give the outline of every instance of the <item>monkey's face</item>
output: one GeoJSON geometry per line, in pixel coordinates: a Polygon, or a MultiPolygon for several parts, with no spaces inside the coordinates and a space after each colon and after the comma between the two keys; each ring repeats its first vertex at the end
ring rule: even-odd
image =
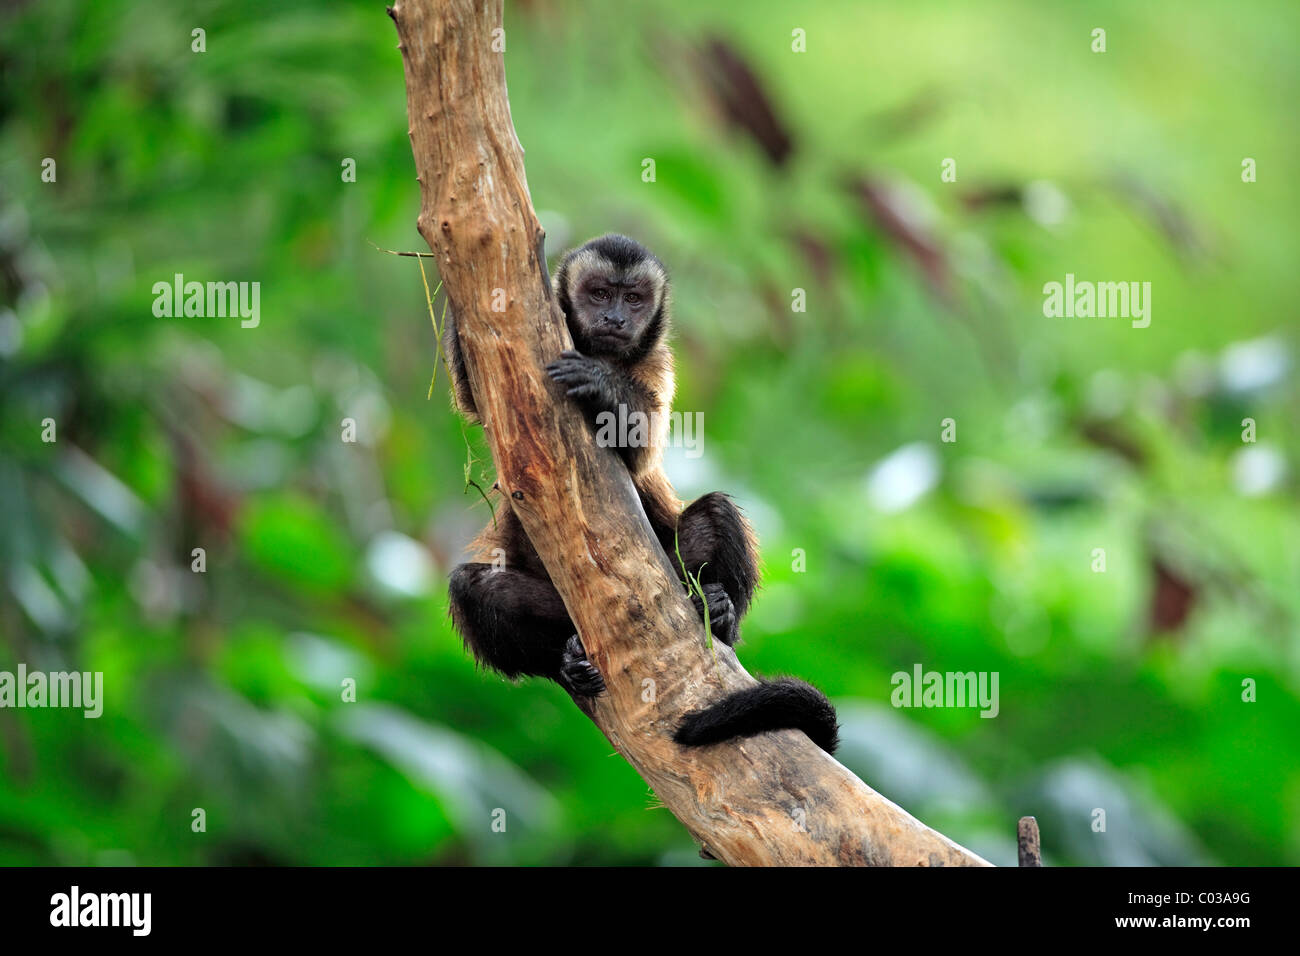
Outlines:
{"type": "Polygon", "coordinates": [[[591,241],[566,256],[557,274],[557,290],[576,349],[584,355],[606,357],[633,364],[654,348],[667,331],[666,299],[668,294],[668,278],[658,259],[640,244],[624,236],[608,235],[591,241]]]}
{"type": "Polygon", "coordinates": [[[578,346],[584,354],[616,356],[636,346],[645,334],[647,323],[656,310],[655,291],[648,277],[636,278],[605,271],[587,272],[571,294],[577,328],[588,347],[578,346]]]}

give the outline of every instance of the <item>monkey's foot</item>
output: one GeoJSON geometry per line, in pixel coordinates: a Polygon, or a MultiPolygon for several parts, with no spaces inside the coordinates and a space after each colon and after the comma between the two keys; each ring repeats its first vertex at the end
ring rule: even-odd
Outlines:
{"type": "MultiPolygon", "coordinates": [[[[728,646],[733,646],[738,638],[738,622],[733,602],[722,585],[715,583],[703,584],[704,597],[707,601],[708,617],[712,634],[728,646]]],[[[704,603],[698,594],[692,591],[691,598],[702,621],[705,615],[704,603]]]]}
{"type": "Polygon", "coordinates": [[[576,697],[596,697],[607,689],[598,668],[587,659],[586,651],[576,633],[567,642],[563,652],[559,676],[559,682],[568,692],[576,697]]]}

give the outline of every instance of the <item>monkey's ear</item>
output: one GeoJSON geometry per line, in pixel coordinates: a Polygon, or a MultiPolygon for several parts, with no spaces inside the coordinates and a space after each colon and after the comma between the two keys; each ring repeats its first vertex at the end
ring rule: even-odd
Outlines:
{"type": "Polygon", "coordinates": [[[570,310],[570,303],[567,291],[568,281],[567,257],[557,268],[551,280],[552,292],[562,309],[567,315],[570,310]]]}

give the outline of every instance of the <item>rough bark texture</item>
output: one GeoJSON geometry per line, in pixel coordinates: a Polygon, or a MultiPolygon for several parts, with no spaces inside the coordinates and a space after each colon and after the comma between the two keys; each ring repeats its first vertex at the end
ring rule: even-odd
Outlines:
{"type": "Polygon", "coordinates": [[[665,805],[714,856],[732,865],[987,865],[984,861],[927,827],[876,793],[797,731],[783,731],[716,746],[688,749],[673,744],[670,733],[682,714],[753,681],[730,650],[716,641],[717,662],[705,647],[703,627],[645,517],[625,468],[613,451],[599,448],[578,413],[542,371],[571,342],[548,282],[541,229],[533,209],[507,99],[502,53],[493,52],[493,31],[503,26],[501,0],[401,0],[392,9],[405,69],[411,142],[423,194],[417,227],[433,251],[457,321],[475,401],[484,422],[501,486],[538,551],[609,690],[585,709],[619,753],[637,769],[665,805]],[[492,311],[494,290],[504,290],[505,312],[492,311]]]}

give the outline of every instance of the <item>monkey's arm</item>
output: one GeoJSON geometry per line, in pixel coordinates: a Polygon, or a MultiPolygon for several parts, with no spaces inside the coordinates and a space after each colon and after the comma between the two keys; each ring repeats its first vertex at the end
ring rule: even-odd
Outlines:
{"type": "Polygon", "coordinates": [[[603,423],[599,417],[604,414],[612,415],[614,445],[633,476],[637,475],[653,460],[654,424],[652,414],[656,409],[655,397],[623,369],[612,363],[568,349],[545,368],[552,379],[565,386],[568,396],[580,404],[593,428],[599,429],[603,423]],[[636,420],[631,417],[635,411],[645,416],[639,434],[634,431],[636,420]],[[622,422],[628,422],[628,434],[621,434],[622,422]],[[620,407],[627,410],[620,415],[620,407]]]}

